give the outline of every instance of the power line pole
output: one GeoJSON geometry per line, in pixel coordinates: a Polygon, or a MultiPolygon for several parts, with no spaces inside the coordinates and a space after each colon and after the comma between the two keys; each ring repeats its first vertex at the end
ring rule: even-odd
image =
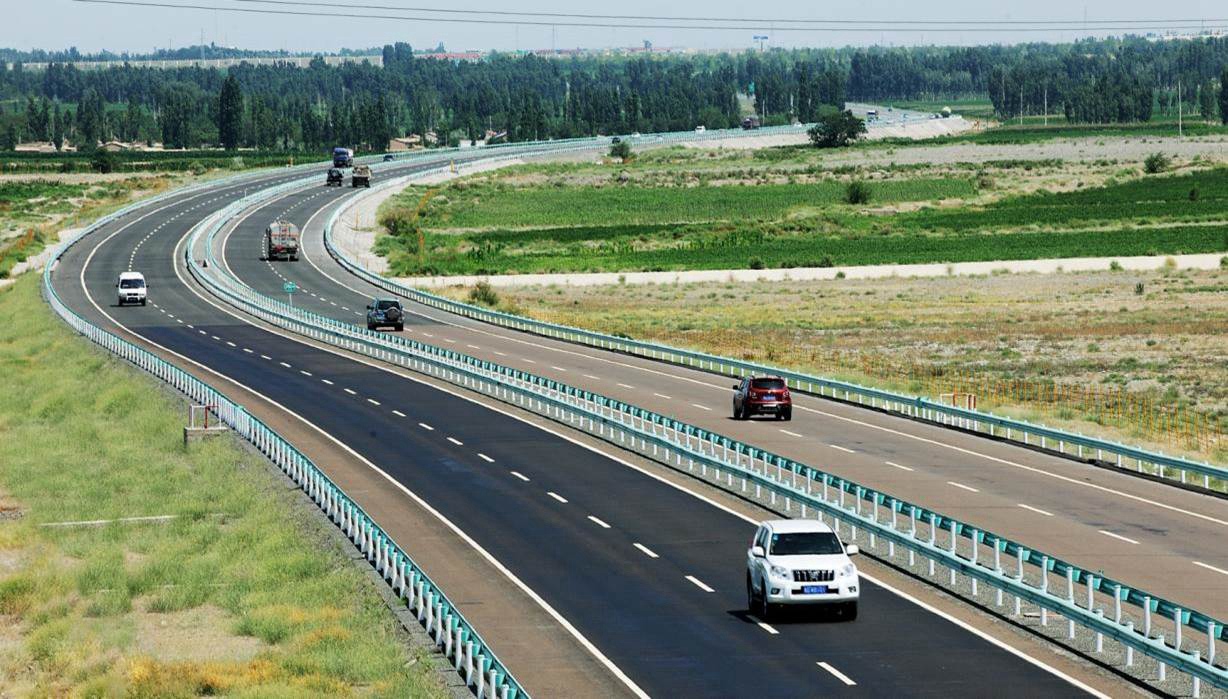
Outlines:
{"type": "Polygon", "coordinates": [[[1044,125],[1047,126],[1048,109],[1047,104],[1047,80],[1044,84],[1044,102],[1043,106],[1044,116],[1044,125]]]}
{"type": "Polygon", "coordinates": [[[1177,98],[1178,104],[1178,122],[1179,138],[1183,138],[1183,129],[1182,118],[1183,114],[1182,109],[1182,87],[1181,80],[1179,77],[1178,82],[1177,98]]]}

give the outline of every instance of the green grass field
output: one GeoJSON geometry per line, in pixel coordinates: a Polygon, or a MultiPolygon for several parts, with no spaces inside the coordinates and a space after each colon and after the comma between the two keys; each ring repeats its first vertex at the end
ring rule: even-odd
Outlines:
{"type": "Polygon", "coordinates": [[[0,293],[0,461],[0,617],[5,643],[0,650],[0,682],[17,695],[76,696],[444,696],[430,650],[412,650],[367,577],[352,564],[309,507],[276,478],[263,458],[227,437],[183,449],[184,404],[151,379],[90,345],[59,323],[38,297],[39,276],[30,274],[0,293]],[[153,516],[174,516],[164,523],[113,523],[102,526],[43,527],[47,523],[153,516]]]}
{"type": "MultiPolygon", "coordinates": [[[[870,204],[858,206],[839,203],[846,184],[834,180],[811,184],[676,188],[624,186],[579,188],[540,186],[507,187],[494,184],[443,190],[425,216],[426,252],[419,261],[416,236],[382,236],[376,245],[398,274],[475,274],[814,267],[1218,252],[1228,250],[1228,169],[1208,169],[1179,175],[1158,175],[1059,193],[1040,192],[969,199],[977,190],[969,178],[872,181],[870,204]],[[900,212],[890,206],[902,202],[912,202],[900,212]],[[939,196],[947,201],[941,206],[931,205],[939,196]]],[[[417,191],[401,195],[406,201],[416,201],[417,191]]]]}

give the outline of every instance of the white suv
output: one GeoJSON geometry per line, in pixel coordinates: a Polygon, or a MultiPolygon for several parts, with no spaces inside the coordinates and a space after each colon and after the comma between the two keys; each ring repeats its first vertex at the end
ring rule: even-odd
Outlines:
{"type": "Polygon", "coordinates": [[[138,303],[143,306],[147,303],[147,286],[144,276],[138,272],[122,272],[119,276],[116,286],[117,290],[118,305],[122,306],[126,303],[138,303]]]}
{"type": "Polygon", "coordinates": [[[835,605],[847,620],[856,619],[859,599],[859,580],[857,570],[849,557],[859,552],[855,544],[845,546],[828,526],[816,520],[794,519],[765,521],[758,527],[747,554],[747,594],[749,611],[767,622],[777,607],[787,605],[835,605]]]}

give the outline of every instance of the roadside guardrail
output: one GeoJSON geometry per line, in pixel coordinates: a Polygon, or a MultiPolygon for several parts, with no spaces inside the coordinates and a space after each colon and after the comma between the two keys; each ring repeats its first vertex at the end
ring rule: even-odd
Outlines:
{"type": "Polygon", "coordinates": [[[418,303],[490,324],[574,343],[633,355],[731,377],[768,374],[781,376],[792,390],[853,403],[925,421],[1001,439],[1018,442],[1069,457],[1115,463],[1117,468],[1146,472],[1164,479],[1178,479],[1183,484],[1200,475],[1202,488],[1228,493],[1228,468],[1125,444],[972,409],[962,408],[915,395],[908,395],[767,365],[541,321],[450,299],[375,274],[345,255],[332,241],[332,229],[342,210],[336,210],[325,225],[325,247],[337,262],[363,280],[418,303]]]}
{"type": "MultiPolygon", "coordinates": [[[[217,389],[149,351],[95,325],[73,311],[62,301],[50,280],[54,265],[66,250],[86,236],[113,221],[157,201],[191,191],[181,190],[127,207],[100,219],[54,251],[43,275],[42,294],[49,305],[70,327],[100,346],[171,385],[197,404],[215,406],[215,415],[253,445],[290,477],[323,511],[340,528],[405,603],[461,677],[479,698],[517,699],[529,696],[457,607],[389,534],[304,454],[267,425],[217,389]]],[[[232,184],[243,177],[225,181],[232,184]]]]}
{"type": "Polygon", "coordinates": [[[1222,621],[955,518],[805,464],[625,402],[451,350],[366,329],[282,303],[220,272],[221,265],[197,266],[191,251],[203,238],[207,257],[212,256],[212,239],[231,215],[265,198],[262,193],[232,205],[194,233],[186,255],[191,273],[224,302],[267,322],[303,336],[447,381],[567,425],[790,515],[828,517],[837,529],[852,539],[868,538],[868,549],[880,557],[938,582],[937,566],[947,569],[950,581],[942,584],[977,599],[981,584],[995,589],[997,607],[1003,607],[1005,594],[1014,598],[1013,618],[1022,619],[1029,604],[1039,616],[1042,633],[1055,637],[1048,615],[1057,614],[1068,623],[1064,643],[1074,643],[1076,626],[1089,630],[1095,653],[1103,658],[1105,637],[1123,647],[1122,672],[1156,671],[1145,680],[1164,683],[1170,666],[1191,678],[1193,696],[1200,696],[1202,682],[1228,690],[1228,670],[1216,662],[1217,644],[1228,638],[1222,621]],[[1134,654],[1152,659],[1155,667],[1143,669],[1134,654]]]}

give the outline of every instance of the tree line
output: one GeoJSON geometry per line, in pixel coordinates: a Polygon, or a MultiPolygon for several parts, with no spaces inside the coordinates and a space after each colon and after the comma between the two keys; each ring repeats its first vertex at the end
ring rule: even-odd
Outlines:
{"type": "Polygon", "coordinates": [[[212,146],[318,151],[338,144],[382,151],[393,136],[434,134],[446,145],[492,133],[512,141],[620,133],[734,127],[751,108],[767,124],[813,121],[842,107],[845,100],[885,101],[989,98],[1001,120],[1046,112],[1080,123],[1144,121],[1179,107],[1207,118],[1228,116],[1223,103],[1228,38],[1160,42],[1133,38],[1013,46],[805,49],[716,54],[619,57],[579,56],[562,60],[494,53],[478,63],[417,58],[408,43],[383,46],[383,69],[363,62],[329,66],[319,57],[308,66],[242,64],[225,70],[194,67],[165,70],[127,65],[105,70],[82,70],[60,62],[35,72],[18,63],[0,72],[0,147],[21,140],[69,140],[80,145],[113,139],[164,143],[169,148],[212,146]]]}

